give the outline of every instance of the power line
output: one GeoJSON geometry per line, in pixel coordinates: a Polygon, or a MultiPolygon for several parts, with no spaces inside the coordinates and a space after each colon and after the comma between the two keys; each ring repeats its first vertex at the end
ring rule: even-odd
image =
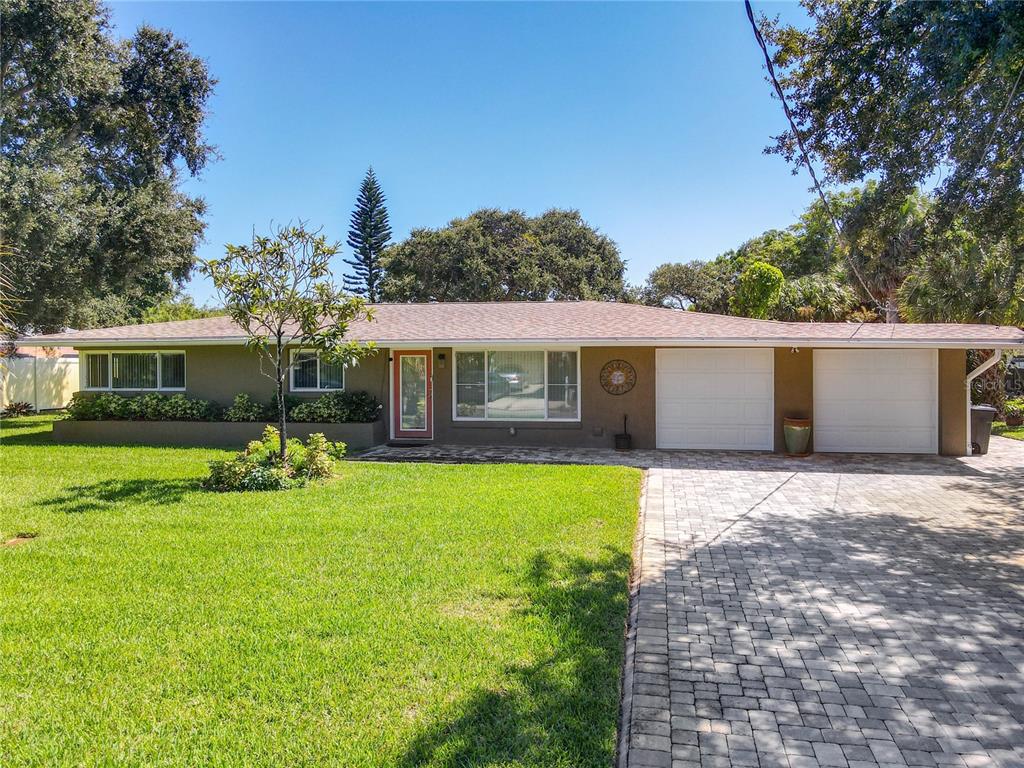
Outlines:
{"type": "MultiPolygon", "coordinates": [[[[783,89],[776,75],[774,66],[765,41],[755,19],[750,0],[744,0],[747,14],[757,42],[763,54],[770,79],[781,103],[800,152],[802,160],[812,179],[815,188],[838,238],[842,239],[844,235],[831,206],[820,184],[792,112],[783,89]]],[[[881,310],[884,306],[870,290],[852,258],[847,254],[846,260],[867,296],[881,310]]],[[[835,243],[831,247],[834,253],[835,243]]]]}

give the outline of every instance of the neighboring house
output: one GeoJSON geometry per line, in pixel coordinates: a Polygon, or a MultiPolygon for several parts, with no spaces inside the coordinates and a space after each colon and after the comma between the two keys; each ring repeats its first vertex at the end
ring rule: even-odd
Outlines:
{"type": "MultiPolygon", "coordinates": [[[[627,417],[635,448],[783,450],[783,416],[812,417],[814,450],[962,454],[968,451],[968,401],[965,350],[1024,347],[1024,331],[988,325],[785,323],[606,302],[501,302],[376,305],[374,321],[354,324],[349,337],[378,344],[377,353],[344,371],[317,360],[316,355],[294,349],[290,393],[306,397],[341,388],[370,391],[386,404],[384,415],[391,440],[433,440],[446,443],[549,445],[609,447],[627,417]]],[[[182,392],[228,404],[240,391],[269,400],[273,384],[260,374],[256,353],[245,348],[242,334],[227,317],[83,331],[32,338],[21,343],[73,345],[82,355],[81,390],[182,392]]]]}
{"type": "Polygon", "coordinates": [[[0,409],[14,402],[27,402],[37,411],[65,408],[73,393],[79,389],[78,353],[71,348],[30,346],[16,348],[14,353],[0,358],[0,409]]]}

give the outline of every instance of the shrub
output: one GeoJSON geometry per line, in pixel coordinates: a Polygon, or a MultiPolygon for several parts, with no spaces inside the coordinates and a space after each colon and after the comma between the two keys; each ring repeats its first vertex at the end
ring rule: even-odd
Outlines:
{"type": "Polygon", "coordinates": [[[228,460],[210,462],[210,476],[203,482],[206,489],[218,491],[282,490],[303,485],[309,480],[331,477],[334,470],[334,460],[343,457],[346,449],[345,443],[331,443],[322,433],[311,434],[305,446],[300,440],[293,438],[288,440],[287,463],[282,463],[278,454],[279,432],[275,427],[268,425],[264,430],[261,439],[250,442],[245,450],[228,460]]]}
{"type": "Polygon", "coordinates": [[[7,404],[0,413],[1,417],[9,418],[32,415],[36,410],[30,403],[22,401],[17,401],[7,404]]]}
{"type": "Polygon", "coordinates": [[[730,301],[730,307],[734,313],[747,317],[765,319],[780,302],[785,281],[782,271],[773,265],[765,262],[755,261],[745,267],[738,277],[735,293],[730,301]]]}
{"type": "Polygon", "coordinates": [[[219,407],[209,401],[187,397],[179,393],[163,400],[162,407],[162,417],[167,420],[189,421],[212,420],[220,416],[219,407]]]}
{"type": "Polygon", "coordinates": [[[1024,420],[1024,398],[1014,398],[1006,401],[1003,410],[1007,423],[1011,425],[1020,425],[1024,420]]]}
{"type": "Polygon", "coordinates": [[[382,409],[381,403],[370,393],[363,391],[361,392],[334,392],[326,394],[315,400],[301,403],[292,408],[289,413],[290,420],[297,422],[330,423],[344,423],[349,422],[368,423],[377,420],[382,409]]]}
{"type": "Polygon", "coordinates": [[[189,398],[182,394],[168,396],[152,393],[134,397],[126,397],[112,393],[97,394],[78,392],[73,395],[67,410],[67,418],[74,420],[140,420],[163,421],[199,421],[215,419],[218,415],[217,405],[205,400],[189,398]]]}
{"type": "Polygon", "coordinates": [[[252,400],[249,395],[244,393],[236,395],[231,407],[224,412],[224,420],[232,422],[251,422],[262,421],[270,418],[270,410],[265,406],[252,400]]]}

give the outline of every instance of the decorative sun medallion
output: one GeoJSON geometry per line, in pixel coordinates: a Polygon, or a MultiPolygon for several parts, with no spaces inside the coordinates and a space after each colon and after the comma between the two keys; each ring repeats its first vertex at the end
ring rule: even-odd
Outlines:
{"type": "Polygon", "coordinates": [[[633,389],[636,383],[636,373],[634,368],[629,362],[622,360],[612,360],[604,365],[600,373],[600,381],[604,390],[613,395],[621,395],[633,389]]]}

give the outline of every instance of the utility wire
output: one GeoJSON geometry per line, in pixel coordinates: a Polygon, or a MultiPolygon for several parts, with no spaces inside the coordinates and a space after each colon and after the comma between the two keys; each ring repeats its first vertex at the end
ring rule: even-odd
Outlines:
{"type": "MultiPolygon", "coordinates": [[[[802,136],[797,127],[796,122],[783,89],[776,75],[774,66],[765,41],[755,19],[750,0],[744,0],[747,15],[757,42],[763,54],[769,76],[775,91],[781,102],[792,132],[800,151],[803,162],[807,169],[828,217],[839,239],[844,239],[843,231],[823,190],[804,144],[802,136]]],[[[851,257],[847,254],[846,260],[865,293],[879,310],[885,307],[875,296],[868,287],[861,273],[851,257]]],[[[830,247],[834,254],[835,246],[834,242],[830,247]]]]}

